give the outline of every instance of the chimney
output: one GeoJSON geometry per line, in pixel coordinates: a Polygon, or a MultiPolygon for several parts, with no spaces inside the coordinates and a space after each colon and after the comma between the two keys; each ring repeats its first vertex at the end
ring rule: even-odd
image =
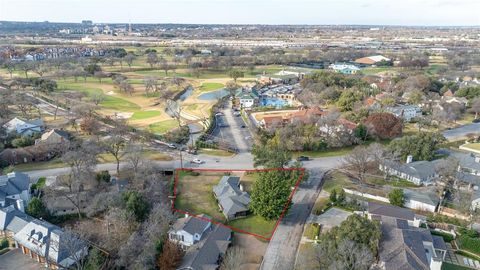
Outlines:
{"type": "Polygon", "coordinates": [[[480,156],[475,156],[475,161],[476,163],[480,163],[480,156]]]}
{"type": "Polygon", "coordinates": [[[406,161],[407,165],[408,164],[413,162],[413,156],[412,155],[408,155],[406,161]]]}
{"type": "Polygon", "coordinates": [[[25,208],[24,201],[21,199],[17,199],[16,202],[16,208],[20,211],[25,212],[25,208]]]}

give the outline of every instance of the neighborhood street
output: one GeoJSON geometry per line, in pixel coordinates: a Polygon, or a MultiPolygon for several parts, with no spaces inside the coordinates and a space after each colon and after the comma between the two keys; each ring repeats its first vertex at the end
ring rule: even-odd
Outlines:
{"type": "Polygon", "coordinates": [[[477,134],[480,133],[480,123],[472,123],[470,124],[464,125],[456,128],[444,131],[441,133],[444,135],[447,140],[452,141],[460,139],[465,138],[468,134],[473,133],[477,134]]]}

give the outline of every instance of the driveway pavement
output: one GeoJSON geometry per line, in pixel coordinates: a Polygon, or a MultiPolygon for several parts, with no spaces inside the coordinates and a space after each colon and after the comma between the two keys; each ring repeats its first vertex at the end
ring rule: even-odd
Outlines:
{"type": "Polygon", "coordinates": [[[22,253],[20,249],[14,249],[0,256],[0,270],[32,270],[47,269],[34,260],[27,256],[22,253]]]}

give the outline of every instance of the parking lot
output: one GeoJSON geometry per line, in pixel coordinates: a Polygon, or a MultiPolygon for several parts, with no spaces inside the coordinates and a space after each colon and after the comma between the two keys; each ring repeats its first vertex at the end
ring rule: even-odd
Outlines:
{"type": "Polygon", "coordinates": [[[222,141],[238,149],[238,152],[249,152],[253,145],[253,140],[252,135],[249,129],[243,119],[239,114],[234,112],[231,108],[231,104],[232,103],[228,102],[221,111],[216,117],[217,127],[214,132],[213,135],[218,141],[222,141]]]}

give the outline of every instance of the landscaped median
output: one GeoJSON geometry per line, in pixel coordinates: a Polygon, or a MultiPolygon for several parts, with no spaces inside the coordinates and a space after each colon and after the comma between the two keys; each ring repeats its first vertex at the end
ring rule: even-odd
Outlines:
{"type": "Polygon", "coordinates": [[[209,216],[211,222],[224,225],[237,232],[249,234],[264,240],[270,240],[277,225],[288,210],[288,207],[295,191],[303,176],[303,169],[292,169],[239,170],[187,169],[176,170],[173,186],[173,200],[172,207],[174,211],[184,215],[198,216],[204,214],[209,216]],[[255,196],[255,192],[254,187],[261,185],[256,182],[263,180],[265,175],[275,171],[284,171],[284,175],[288,175],[290,186],[288,192],[282,200],[282,204],[276,205],[282,209],[278,209],[282,212],[279,218],[266,218],[252,207],[251,196],[255,196]]]}

